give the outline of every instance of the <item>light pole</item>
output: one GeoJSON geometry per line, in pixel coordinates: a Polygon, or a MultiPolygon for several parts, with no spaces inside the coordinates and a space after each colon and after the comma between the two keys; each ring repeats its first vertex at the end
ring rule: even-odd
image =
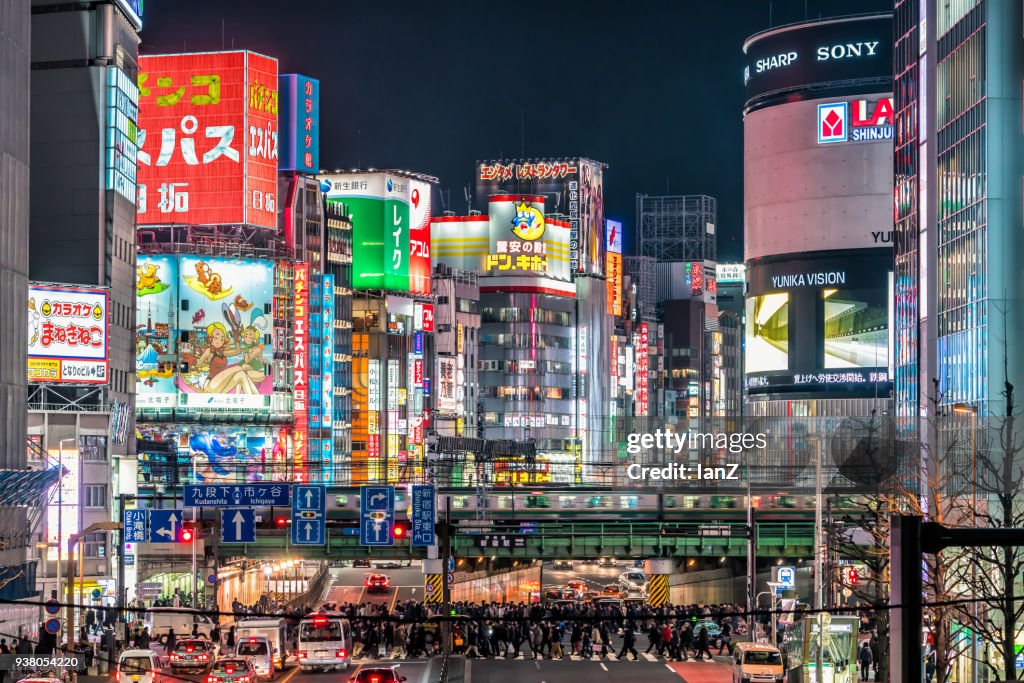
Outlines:
{"type": "MultiPolygon", "coordinates": [[[[964,403],[955,403],[952,411],[957,414],[969,414],[971,418],[970,458],[971,478],[971,505],[972,527],[977,528],[976,454],[977,446],[977,426],[978,410],[977,406],[964,403]]],[[[971,590],[972,604],[971,608],[973,622],[971,631],[972,643],[971,649],[972,657],[972,681],[979,681],[979,659],[977,629],[979,616],[978,609],[976,585],[972,582],[971,590]]],[[[976,549],[972,548],[972,574],[977,571],[976,549]]]]}
{"type": "MultiPolygon", "coordinates": [[[[197,512],[197,508],[192,506],[192,517],[193,527],[191,537],[191,578],[192,590],[191,607],[197,609],[197,593],[198,589],[197,572],[196,541],[198,526],[196,522],[197,512]]],[[[193,457],[191,461],[191,478],[190,482],[193,486],[196,482],[196,459],[193,457]]]]}

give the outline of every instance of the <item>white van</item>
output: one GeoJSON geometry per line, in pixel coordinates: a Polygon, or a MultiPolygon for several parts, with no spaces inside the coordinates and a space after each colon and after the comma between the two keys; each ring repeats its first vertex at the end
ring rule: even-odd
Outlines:
{"type": "Polygon", "coordinates": [[[733,683],[783,683],[786,678],[783,656],[778,648],[767,643],[740,642],[735,644],[733,654],[733,664],[732,679],[733,683]]]}
{"type": "Polygon", "coordinates": [[[169,631],[173,628],[177,640],[193,637],[193,628],[196,628],[196,637],[210,639],[210,634],[214,626],[213,622],[204,614],[198,610],[178,607],[151,607],[146,610],[144,621],[154,642],[164,642],[169,631]]]}
{"type": "Polygon", "coordinates": [[[122,652],[119,657],[114,677],[115,683],[155,683],[160,668],[158,656],[151,650],[135,649],[129,649],[122,652]]]}
{"type": "Polygon", "coordinates": [[[271,642],[265,636],[250,636],[237,641],[235,654],[251,662],[261,680],[270,680],[275,676],[276,670],[273,659],[271,642]]]}
{"type": "Polygon", "coordinates": [[[266,637],[270,643],[273,661],[277,671],[283,671],[288,655],[287,647],[286,622],[281,618],[243,618],[235,624],[236,643],[241,643],[244,639],[252,637],[266,637]]]}
{"type": "Polygon", "coordinates": [[[316,613],[308,615],[301,620],[298,631],[297,660],[303,671],[318,669],[326,670],[331,669],[339,670],[346,669],[351,661],[352,651],[351,627],[347,619],[336,613],[316,613]]]}

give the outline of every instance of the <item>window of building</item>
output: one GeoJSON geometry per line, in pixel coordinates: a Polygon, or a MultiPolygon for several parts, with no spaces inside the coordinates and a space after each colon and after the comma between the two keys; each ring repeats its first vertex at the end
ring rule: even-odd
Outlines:
{"type": "Polygon", "coordinates": [[[83,540],[84,548],[84,556],[88,558],[102,558],[106,557],[106,532],[98,532],[86,535],[83,540]]]}
{"type": "Polygon", "coordinates": [[[107,437],[100,435],[84,435],[79,437],[79,448],[83,461],[90,462],[106,462],[107,458],[107,437]]]}
{"type": "Polygon", "coordinates": [[[91,484],[83,486],[83,507],[86,509],[106,509],[108,500],[107,495],[107,484],[91,484]]]}

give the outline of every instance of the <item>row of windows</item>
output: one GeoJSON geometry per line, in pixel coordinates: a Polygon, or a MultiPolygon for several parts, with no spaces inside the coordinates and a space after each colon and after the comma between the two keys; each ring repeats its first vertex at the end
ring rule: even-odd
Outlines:
{"type": "Polygon", "coordinates": [[[572,317],[569,312],[549,310],[540,308],[503,308],[485,307],[481,314],[481,322],[486,323],[528,323],[551,324],[569,328],[573,325],[572,317]]]}
{"type": "Polygon", "coordinates": [[[479,397],[483,398],[502,398],[506,400],[529,401],[540,401],[546,399],[569,399],[571,391],[567,388],[555,387],[527,387],[505,386],[497,386],[495,387],[480,387],[479,397]]]}
{"type": "Polygon", "coordinates": [[[481,345],[489,345],[501,347],[508,349],[516,348],[527,349],[544,349],[551,348],[568,350],[571,346],[571,339],[567,337],[560,337],[551,335],[535,334],[480,334],[481,345]]]}
{"type": "Polygon", "coordinates": [[[479,360],[478,369],[482,371],[498,371],[508,374],[551,374],[572,375],[572,363],[558,361],[544,360],[479,360]]]}

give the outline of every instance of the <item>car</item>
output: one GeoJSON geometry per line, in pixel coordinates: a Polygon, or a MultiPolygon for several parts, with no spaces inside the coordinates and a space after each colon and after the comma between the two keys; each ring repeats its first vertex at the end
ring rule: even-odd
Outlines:
{"type": "Polygon", "coordinates": [[[115,673],[115,680],[119,683],[156,683],[160,669],[159,658],[156,653],[149,649],[129,649],[122,652],[119,656],[115,673]]]}
{"type": "Polygon", "coordinates": [[[573,591],[577,596],[581,596],[587,589],[587,585],[585,581],[581,579],[574,579],[567,582],[567,588],[573,591]]]}
{"type": "Polygon", "coordinates": [[[213,644],[209,641],[201,639],[186,639],[177,642],[176,646],[170,654],[170,666],[173,672],[192,670],[205,670],[213,663],[215,656],[213,649],[213,644]]]}
{"type": "Polygon", "coordinates": [[[264,636],[250,636],[237,641],[235,654],[251,662],[259,676],[264,679],[270,679],[274,677],[275,669],[273,646],[268,638],[264,636]]]}
{"type": "Polygon", "coordinates": [[[352,568],[371,568],[371,561],[368,559],[355,559],[352,563],[352,568]]]}
{"type": "Polygon", "coordinates": [[[620,614],[625,616],[625,608],[623,600],[616,598],[610,598],[602,596],[592,601],[593,606],[598,609],[605,608],[612,608],[620,614]]]}
{"type": "Polygon", "coordinates": [[[367,593],[380,592],[387,592],[390,587],[390,581],[389,577],[383,574],[371,574],[366,578],[365,585],[367,593]]]}
{"type": "Polygon", "coordinates": [[[402,560],[390,559],[388,560],[377,560],[372,563],[374,567],[390,569],[402,568],[407,565],[402,560]]]}
{"type": "Polygon", "coordinates": [[[385,667],[370,667],[362,669],[349,679],[350,683],[401,683],[407,680],[406,677],[399,675],[397,671],[393,668],[385,667]]]}
{"type": "Polygon", "coordinates": [[[566,588],[550,588],[545,590],[545,600],[572,600],[575,596],[575,592],[566,588]]]}
{"type": "Polygon", "coordinates": [[[552,567],[555,570],[573,570],[573,564],[572,560],[562,559],[554,560],[552,567]]]}
{"type": "Polygon", "coordinates": [[[647,583],[647,575],[642,571],[638,571],[634,569],[624,572],[620,575],[618,580],[619,584],[627,588],[635,589],[639,589],[647,583]]]}
{"type": "Polygon", "coordinates": [[[613,567],[618,566],[614,557],[600,557],[597,564],[601,567],[613,567]]]}
{"type": "Polygon", "coordinates": [[[693,632],[696,636],[702,628],[707,629],[708,636],[713,639],[717,637],[721,634],[722,630],[719,624],[710,619],[700,619],[693,625],[693,632]]]}
{"type": "Polygon", "coordinates": [[[594,565],[598,564],[598,560],[595,558],[589,558],[582,560],[582,564],[585,565],[594,565]]]}
{"type": "Polygon", "coordinates": [[[602,591],[602,596],[618,598],[622,597],[622,593],[621,588],[619,584],[609,584],[605,585],[602,591]]]}
{"type": "Polygon", "coordinates": [[[259,676],[252,662],[247,658],[232,656],[218,659],[213,665],[205,683],[258,683],[259,676]]]}

